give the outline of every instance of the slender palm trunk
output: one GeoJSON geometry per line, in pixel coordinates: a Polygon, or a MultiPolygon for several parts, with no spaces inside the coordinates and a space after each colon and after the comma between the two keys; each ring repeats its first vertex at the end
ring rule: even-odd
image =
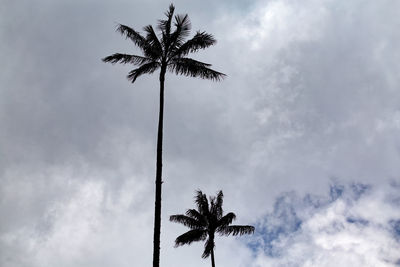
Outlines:
{"type": "Polygon", "coordinates": [[[156,179],[155,183],[156,187],[155,194],[155,206],[154,227],[153,250],[153,267],[159,267],[160,257],[160,244],[161,222],[161,206],[162,172],[162,153],[163,131],[163,123],[164,101],[164,88],[165,74],[166,70],[165,67],[161,67],[160,78],[160,87],[159,120],[158,124],[157,145],[156,168],[156,179]]]}
{"type": "Polygon", "coordinates": [[[214,250],[214,247],[211,251],[211,259],[212,267],[215,267],[214,250]]]}

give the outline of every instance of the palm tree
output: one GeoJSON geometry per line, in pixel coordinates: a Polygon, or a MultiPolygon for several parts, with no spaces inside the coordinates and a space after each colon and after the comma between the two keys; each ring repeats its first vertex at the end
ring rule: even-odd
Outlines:
{"type": "Polygon", "coordinates": [[[129,39],[138,47],[142,50],[143,56],[135,55],[116,53],[102,59],[104,62],[128,64],[129,63],[138,66],[127,74],[127,79],[134,83],[138,77],[144,74],[150,74],[160,69],[159,77],[160,85],[159,110],[158,130],[157,139],[155,207],[153,253],[153,267],[159,267],[160,243],[161,217],[161,200],[162,176],[162,153],[163,131],[164,93],[164,87],[165,75],[167,70],[176,74],[219,81],[226,75],[211,69],[209,64],[197,61],[186,56],[189,54],[214,45],[216,41],[213,36],[205,32],[198,31],[191,40],[184,41],[190,35],[191,24],[187,15],[178,15],[174,16],[175,7],[171,4],[168,11],[165,14],[167,18],[158,22],[159,35],[157,35],[151,25],[145,26],[143,29],[146,34],[144,37],[137,31],[125,25],[119,24],[117,28],[117,32],[129,39]],[[172,23],[175,27],[174,31],[172,28],[172,23]]]}
{"type": "Polygon", "coordinates": [[[215,243],[214,241],[215,233],[228,236],[232,234],[233,236],[247,234],[252,234],[254,231],[254,227],[246,225],[245,226],[239,225],[230,225],[236,218],[236,216],[232,211],[223,216],[223,211],[222,207],[223,201],[223,192],[219,191],[216,197],[210,197],[210,206],[207,197],[207,196],[200,191],[196,191],[195,202],[197,205],[197,210],[193,209],[189,209],[186,211],[186,215],[174,215],[170,216],[170,221],[180,223],[190,228],[191,230],[177,237],[175,241],[175,247],[191,243],[197,241],[203,241],[207,239],[202,257],[203,258],[208,258],[211,254],[211,259],[212,267],[215,267],[214,251],[215,243]]]}

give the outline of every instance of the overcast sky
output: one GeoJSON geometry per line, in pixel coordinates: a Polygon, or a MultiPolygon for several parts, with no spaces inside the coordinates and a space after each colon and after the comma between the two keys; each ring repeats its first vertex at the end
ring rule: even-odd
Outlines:
{"type": "MultiPolygon", "coordinates": [[[[236,212],[238,224],[253,224],[256,228],[255,235],[247,237],[216,237],[216,266],[262,267],[267,266],[400,266],[400,0],[222,0],[174,1],[177,14],[189,14],[194,32],[200,29],[212,33],[218,41],[216,45],[192,57],[213,64],[213,68],[227,74],[227,78],[219,83],[168,74],[166,81],[162,226],[161,235],[161,266],[210,266],[210,259],[201,259],[203,244],[174,248],[174,239],[188,229],[168,221],[169,215],[181,213],[194,206],[193,195],[198,188],[210,196],[222,189],[225,195],[224,210],[236,212]]],[[[91,0],[0,0],[0,57],[2,61],[0,76],[0,267],[106,267],[150,266],[152,261],[155,163],[155,152],[159,86],[157,75],[143,76],[133,85],[125,78],[132,66],[104,64],[100,59],[115,52],[140,53],[132,44],[114,31],[118,22],[139,30],[163,17],[170,1],[136,0],[96,1],[91,0]]]]}

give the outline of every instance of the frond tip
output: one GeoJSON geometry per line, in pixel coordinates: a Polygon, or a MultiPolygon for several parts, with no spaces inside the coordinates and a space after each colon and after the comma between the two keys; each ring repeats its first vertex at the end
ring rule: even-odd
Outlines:
{"type": "Polygon", "coordinates": [[[201,49],[204,49],[213,45],[216,43],[216,40],[212,35],[205,32],[197,32],[193,38],[189,40],[184,43],[176,50],[175,54],[180,57],[186,56],[187,54],[191,53],[196,52],[201,49]]]}
{"type": "Polygon", "coordinates": [[[197,220],[187,216],[183,215],[173,215],[171,216],[170,217],[170,221],[173,222],[180,223],[192,229],[198,229],[202,227],[202,224],[198,221],[197,220]]]}
{"type": "Polygon", "coordinates": [[[223,195],[222,191],[219,191],[216,197],[211,198],[211,204],[212,202],[211,209],[211,213],[215,216],[217,220],[220,220],[222,218],[223,212],[222,206],[223,202],[223,195]]]}
{"type": "Polygon", "coordinates": [[[206,258],[210,256],[211,253],[215,246],[214,240],[209,238],[206,242],[204,247],[204,251],[202,255],[202,258],[206,258]]]}
{"type": "Polygon", "coordinates": [[[189,217],[197,221],[197,222],[203,226],[205,226],[207,225],[207,221],[205,217],[196,210],[194,209],[188,209],[185,214],[189,217]]]}
{"type": "Polygon", "coordinates": [[[120,34],[124,36],[128,39],[128,38],[136,45],[141,48],[142,48],[145,46],[146,42],[145,38],[138,32],[128,26],[122,24],[118,24],[116,31],[120,33],[120,34]]]}
{"type": "Polygon", "coordinates": [[[219,219],[218,223],[218,227],[224,227],[229,225],[236,219],[236,215],[232,212],[231,212],[227,214],[226,215],[219,219]]]}
{"type": "Polygon", "coordinates": [[[199,212],[202,216],[206,216],[209,212],[208,201],[206,195],[201,192],[203,191],[198,190],[197,192],[196,190],[195,202],[197,205],[198,210],[199,212]]]}
{"type": "Polygon", "coordinates": [[[159,19],[158,28],[167,39],[170,36],[172,19],[174,14],[175,8],[173,4],[170,4],[169,9],[166,13],[165,11],[165,16],[168,18],[165,20],[160,20],[159,19]]]}
{"type": "Polygon", "coordinates": [[[224,235],[228,236],[232,234],[233,236],[240,235],[249,234],[253,234],[255,229],[253,226],[251,226],[245,225],[247,226],[231,225],[233,226],[228,226],[222,227],[217,231],[221,234],[219,235],[224,235]]]}
{"type": "Polygon", "coordinates": [[[168,67],[171,72],[175,72],[177,75],[181,75],[193,77],[198,77],[211,80],[218,81],[222,80],[226,75],[222,73],[216,71],[209,68],[212,64],[205,63],[189,58],[177,58],[172,60],[172,61],[168,67]]]}
{"type": "Polygon", "coordinates": [[[144,74],[150,74],[152,73],[160,67],[160,64],[157,62],[152,62],[145,64],[136,69],[132,70],[127,76],[128,80],[129,80],[133,83],[135,82],[138,77],[144,74]]]}
{"type": "Polygon", "coordinates": [[[120,62],[119,63],[125,64],[129,63],[135,65],[140,65],[151,62],[153,60],[152,59],[145,57],[135,55],[131,55],[118,53],[113,53],[115,54],[106,57],[102,59],[103,62],[107,62],[113,64],[120,62]]]}
{"type": "Polygon", "coordinates": [[[181,246],[187,244],[191,244],[192,242],[201,241],[205,240],[207,236],[207,232],[206,230],[198,229],[193,229],[195,230],[191,230],[177,237],[175,241],[175,247],[181,246]]]}

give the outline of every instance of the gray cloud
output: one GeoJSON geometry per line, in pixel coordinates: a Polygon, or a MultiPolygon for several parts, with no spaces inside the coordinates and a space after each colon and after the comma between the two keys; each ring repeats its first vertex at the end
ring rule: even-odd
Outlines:
{"type": "MultiPolygon", "coordinates": [[[[209,263],[198,258],[201,245],[174,250],[172,241],[183,229],[166,222],[169,216],[192,206],[193,190],[200,188],[210,194],[222,188],[226,196],[226,210],[236,211],[242,223],[254,222],[265,215],[281,192],[295,190],[302,194],[327,192],[332,176],[345,183],[366,183],[376,186],[399,180],[399,61],[398,13],[400,9],[398,1],[273,1],[209,1],[196,3],[176,2],[178,13],[190,13],[194,30],[201,29],[213,33],[219,41],[216,46],[195,56],[229,75],[221,84],[168,75],[166,102],[162,258],[168,267],[180,259],[204,266],[209,263]]],[[[0,76],[0,244],[1,248],[0,265],[15,266],[68,266],[149,265],[151,257],[153,186],[158,87],[156,77],[144,77],[132,86],[125,78],[130,67],[105,65],[99,59],[114,52],[137,52],[130,43],[114,32],[116,23],[125,23],[138,29],[159,19],[170,2],[140,1],[44,1],[5,1],[0,12],[0,53],[4,68],[0,76]]],[[[222,239],[218,243],[217,262],[231,266],[249,266],[256,264],[249,249],[238,240],[222,239]],[[233,252],[241,259],[232,259],[233,252]]],[[[263,266],[262,258],[257,258],[257,264],[263,266]]]]}

